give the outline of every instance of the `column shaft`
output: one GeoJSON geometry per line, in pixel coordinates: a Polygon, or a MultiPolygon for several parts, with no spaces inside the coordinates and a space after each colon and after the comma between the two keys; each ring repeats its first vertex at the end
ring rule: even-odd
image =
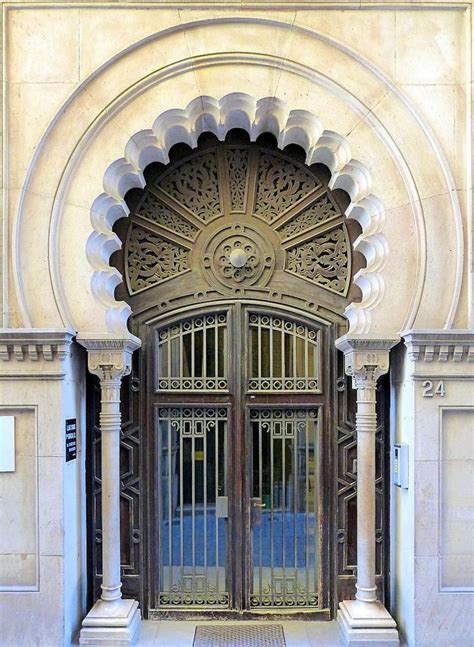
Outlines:
{"type": "Polygon", "coordinates": [[[356,420],[357,442],[357,568],[356,599],[366,602],[376,602],[375,563],[375,468],[376,392],[375,383],[369,383],[357,389],[357,407],[356,420]]]}
{"type": "Polygon", "coordinates": [[[120,426],[121,421],[120,406],[120,377],[110,377],[106,373],[101,381],[101,404],[100,421],[102,448],[102,546],[103,578],[101,586],[102,591],[101,598],[105,601],[112,601],[121,598],[120,553],[120,426]]]}

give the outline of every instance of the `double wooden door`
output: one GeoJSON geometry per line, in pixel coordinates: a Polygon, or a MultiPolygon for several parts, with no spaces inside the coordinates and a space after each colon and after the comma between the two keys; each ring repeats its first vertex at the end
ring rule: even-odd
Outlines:
{"type": "Polygon", "coordinates": [[[218,610],[255,612],[300,610],[318,612],[328,607],[328,524],[322,523],[327,515],[329,485],[321,456],[325,449],[329,401],[326,372],[326,327],[313,321],[302,320],[289,313],[234,301],[230,306],[183,317],[152,329],[149,351],[154,368],[147,406],[155,436],[155,545],[152,606],[159,611],[190,610],[201,611],[218,610]]]}

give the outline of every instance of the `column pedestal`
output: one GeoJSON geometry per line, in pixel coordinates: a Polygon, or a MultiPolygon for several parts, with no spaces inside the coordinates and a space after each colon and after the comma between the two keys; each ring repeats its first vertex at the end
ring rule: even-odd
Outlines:
{"type": "Polygon", "coordinates": [[[375,647],[379,645],[386,647],[399,647],[399,639],[395,621],[381,602],[362,602],[358,600],[347,600],[340,603],[337,615],[337,622],[348,647],[360,647],[364,645],[375,647]]]}
{"type": "Polygon", "coordinates": [[[79,641],[80,645],[90,645],[117,647],[129,647],[138,637],[141,619],[137,600],[119,599],[113,602],[106,602],[102,600],[98,600],[83,621],[79,641]]]}

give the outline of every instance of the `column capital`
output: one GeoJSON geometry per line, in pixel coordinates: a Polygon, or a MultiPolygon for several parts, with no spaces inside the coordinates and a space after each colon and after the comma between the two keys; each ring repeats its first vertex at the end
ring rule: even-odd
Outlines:
{"type": "Polygon", "coordinates": [[[400,340],[396,338],[357,336],[350,336],[345,335],[336,340],[336,347],[344,353],[345,367],[346,374],[353,378],[353,386],[356,388],[375,388],[377,380],[380,376],[388,372],[389,368],[389,353],[391,348],[397,344],[400,340]]]}
{"type": "Polygon", "coordinates": [[[81,345],[86,348],[88,355],[88,369],[92,374],[96,375],[102,380],[120,379],[124,376],[129,374],[131,369],[131,360],[134,350],[140,347],[141,343],[139,339],[132,335],[128,338],[107,337],[86,333],[77,335],[76,339],[81,345]]]}

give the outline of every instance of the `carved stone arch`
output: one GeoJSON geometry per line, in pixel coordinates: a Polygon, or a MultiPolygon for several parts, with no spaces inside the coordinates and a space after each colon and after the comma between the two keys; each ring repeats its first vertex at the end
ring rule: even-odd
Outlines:
{"type": "Polygon", "coordinates": [[[370,330],[372,309],[380,302],[384,292],[382,269],[388,254],[388,244],[382,233],[384,214],[381,201],[371,193],[372,181],[368,170],[360,161],[352,159],[348,143],[341,135],[324,129],[318,118],[307,111],[291,110],[283,101],[270,97],[258,100],[244,93],[232,93],[219,100],[211,97],[199,97],[189,103],[185,109],[168,110],[157,117],[151,129],[138,132],[129,141],[125,150],[125,157],[114,161],[107,169],[104,176],[104,192],[92,203],[91,218],[94,230],[87,241],[87,256],[94,271],[92,278],[92,290],[95,297],[106,309],[106,321],[111,334],[125,334],[131,310],[127,303],[115,300],[115,289],[122,280],[120,273],[110,265],[110,255],[121,247],[120,240],[113,231],[114,222],[130,213],[124,197],[132,188],[145,188],[144,169],[151,163],[168,164],[170,147],[181,142],[195,149],[199,135],[205,132],[213,133],[221,142],[230,130],[237,128],[247,131],[252,142],[266,131],[276,138],[278,148],[282,149],[291,144],[297,144],[305,150],[307,165],[322,163],[331,171],[329,189],[343,189],[351,198],[345,213],[346,217],[357,220],[363,231],[354,244],[354,249],[362,253],[366,260],[366,266],[357,272],[353,280],[363,293],[360,302],[350,302],[345,311],[350,333],[363,334],[370,330]]]}

